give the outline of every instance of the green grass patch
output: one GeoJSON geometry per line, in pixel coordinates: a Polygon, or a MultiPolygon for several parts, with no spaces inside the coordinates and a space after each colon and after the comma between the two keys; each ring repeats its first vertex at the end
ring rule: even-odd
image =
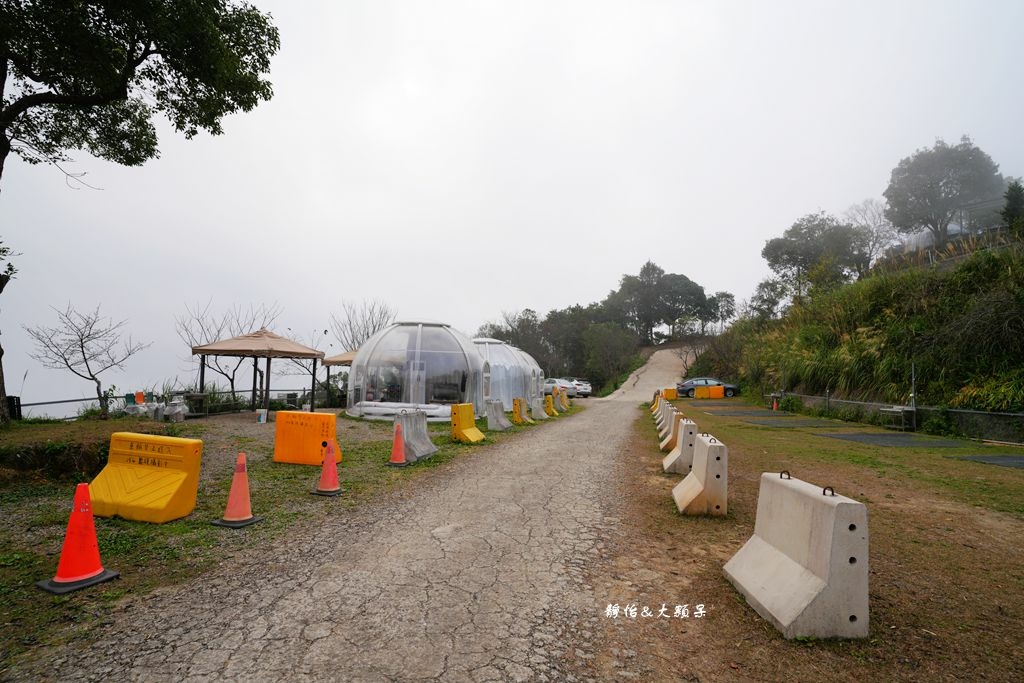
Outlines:
{"type": "Polygon", "coordinates": [[[971,505],[1024,517],[1024,470],[959,460],[947,456],[993,453],[1024,455],[1024,448],[990,445],[963,439],[958,447],[930,448],[926,445],[892,448],[821,437],[818,433],[848,429],[842,422],[837,422],[835,429],[792,428],[786,429],[763,427],[743,421],[739,418],[704,414],[691,403],[675,404],[696,421],[701,431],[713,434],[731,447],[742,446],[747,453],[777,453],[786,455],[765,458],[764,465],[766,472],[789,468],[798,479],[800,464],[825,463],[873,472],[877,476],[894,478],[912,484],[923,492],[934,492],[971,505]]]}

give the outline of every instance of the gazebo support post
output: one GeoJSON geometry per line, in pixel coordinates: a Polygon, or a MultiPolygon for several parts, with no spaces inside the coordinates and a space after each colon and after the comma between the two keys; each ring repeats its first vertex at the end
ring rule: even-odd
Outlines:
{"type": "Polygon", "coordinates": [[[315,395],[316,381],[317,363],[317,359],[313,357],[312,362],[312,381],[310,401],[310,412],[315,412],[315,395]]]}
{"type": "Polygon", "coordinates": [[[270,389],[270,376],[271,358],[268,356],[266,360],[265,379],[264,407],[268,412],[269,417],[270,389]]]}
{"type": "Polygon", "coordinates": [[[327,399],[327,407],[331,407],[331,386],[330,382],[331,372],[331,368],[329,365],[325,365],[326,369],[326,382],[325,387],[327,399]]]}
{"type": "Polygon", "coordinates": [[[205,379],[206,357],[205,355],[201,355],[200,358],[201,363],[200,368],[199,389],[198,393],[203,394],[205,391],[205,379]]]}
{"type": "Polygon", "coordinates": [[[252,394],[250,405],[250,409],[254,411],[256,410],[257,393],[258,359],[254,356],[253,359],[252,394]]]}

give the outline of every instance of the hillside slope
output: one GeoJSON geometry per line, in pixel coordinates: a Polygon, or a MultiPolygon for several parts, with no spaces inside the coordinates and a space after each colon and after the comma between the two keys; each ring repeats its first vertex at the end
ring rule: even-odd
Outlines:
{"type": "Polygon", "coordinates": [[[742,319],[713,342],[690,370],[690,374],[710,373],[736,378],[751,388],[822,394],[828,389],[836,397],[903,403],[909,400],[912,366],[916,374],[917,404],[1005,411],[1024,411],[1024,248],[1019,244],[1001,250],[977,252],[951,270],[915,269],[879,274],[830,292],[819,293],[792,307],[781,320],[742,319]]]}

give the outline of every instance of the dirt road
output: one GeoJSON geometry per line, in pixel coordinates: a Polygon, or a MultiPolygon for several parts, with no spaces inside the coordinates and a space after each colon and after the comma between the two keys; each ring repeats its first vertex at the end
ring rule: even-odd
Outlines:
{"type": "Polygon", "coordinates": [[[423,477],[422,482],[316,528],[301,529],[284,542],[191,583],[126,602],[87,650],[54,650],[33,659],[32,670],[11,671],[13,678],[76,680],[438,680],[457,681],[570,679],[601,650],[601,612],[607,599],[586,583],[586,568],[607,552],[605,540],[617,524],[616,472],[637,416],[636,405],[677,378],[683,363],[673,351],[659,351],[623,388],[607,399],[587,401],[585,412],[549,423],[499,447],[487,448],[423,477]]]}

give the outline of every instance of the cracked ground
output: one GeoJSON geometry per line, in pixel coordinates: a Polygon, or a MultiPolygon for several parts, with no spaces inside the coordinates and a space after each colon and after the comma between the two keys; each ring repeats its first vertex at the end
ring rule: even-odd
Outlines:
{"type": "Polygon", "coordinates": [[[617,525],[616,468],[628,446],[639,403],[650,399],[655,389],[673,384],[683,366],[677,353],[661,350],[611,397],[588,401],[585,412],[552,421],[498,446],[486,447],[425,477],[414,487],[381,496],[376,502],[312,528],[301,529],[260,554],[234,561],[192,582],[126,601],[91,644],[54,649],[9,673],[17,680],[264,680],[455,681],[524,680],[549,681],[582,678],[600,645],[599,608],[604,600],[587,581],[587,570],[607,552],[606,541],[617,525]]]}

